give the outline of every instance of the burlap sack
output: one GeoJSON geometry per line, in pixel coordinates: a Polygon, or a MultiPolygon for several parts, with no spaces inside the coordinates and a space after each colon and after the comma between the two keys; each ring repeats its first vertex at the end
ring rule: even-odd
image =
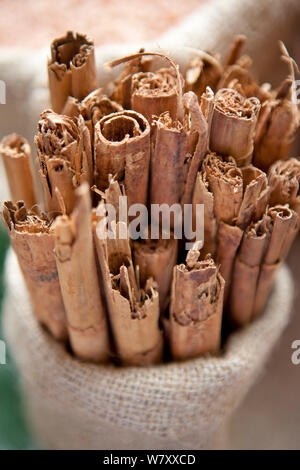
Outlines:
{"type": "Polygon", "coordinates": [[[272,350],[288,321],[293,295],[293,284],[288,270],[284,265],[278,273],[273,291],[263,316],[245,328],[231,335],[220,358],[203,358],[183,363],[172,363],[150,368],[121,368],[79,363],[41,328],[33,315],[25,286],[14,254],[10,250],[6,266],[7,292],[4,305],[4,328],[7,341],[19,369],[30,424],[44,447],[52,449],[196,449],[223,448],[228,446],[224,430],[231,416],[261,372],[272,350]]]}

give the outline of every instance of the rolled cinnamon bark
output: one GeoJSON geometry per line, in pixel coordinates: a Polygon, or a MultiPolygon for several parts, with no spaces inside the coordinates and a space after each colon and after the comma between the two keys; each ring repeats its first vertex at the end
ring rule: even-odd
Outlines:
{"type": "Polygon", "coordinates": [[[65,315],[65,310],[62,298],[54,253],[54,236],[52,222],[44,213],[40,212],[37,208],[33,211],[27,211],[23,201],[14,204],[10,201],[6,201],[3,205],[2,217],[8,231],[13,248],[17,256],[20,267],[30,295],[36,317],[51,333],[57,339],[63,341],[67,340],[67,333],[65,315]]]}
{"type": "Polygon", "coordinates": [[[109,99],[103,92],[101,88],[98,88],[90,93],[87,97],[80,101],[73,97],[68,97],[67,101],[62,112],[62,114],[66,115],[70,117],[78,117],[80,113],[83,117],[88,128],[90,132],[91,137],[91,141],[93,144],[94,134],[94,127],[97,122],[103,117],[107,115],[115,112],[119,112],[123,110],[121,105],[109,99]]]}
{"type": "Polygon", "coordinates": [[[219,221],[222,221],[229,225],[233,224],[239,212],[243,199],[243,183],[242,172],[236,165],[235,161],[230,158],[226,161],[220,156],[213,153],[209,153],[204,160],[200,171],[197,176],[196,181],[193,198],[193,216],[195,216],[195,210],[196,204],[204,204],[204,244],[201,255],[204,256],[209,253],[214,257],[217,252],[217,233],[219,221]]]}
{"type": "Polygon", "coordinates": [[[218,155],[214,153],[209,153],[203,161],[202,171],[206,176],[210,189],[214,196],[214,210],[217,220],[232,224],[239,212],[243,198],[243,176],[241,170],[236,165],[233,159],[229,159],[226,161],[218,155]]]}
{"type": "Polygon", "coordinates": [[[33,172],[31,158],[31,152],[29,144],[27,140],[19,135],[14,133],[3,138],[0,144],[0,153],[3,161],[12,200],[16,202],[21,200],[25,202],[26,207],[30,209],[37,202],[34,188],[33,177],[33,172]]]}
{"type": "Polygon", "coordinates": [[[160,204],[165,203],[170,205],[178,203],[185,204],[191,204],[196,177],[199,167],[207,149],[208,141],[208,125],[207,121],[210,117],[209,95],[208,100],[203,106],[206,116],[202,112],[201,104],[199,105],[197,97],[193,92],[184,93],[183,102],[186,112],[186,118],[183,125],[179,120],[173,120],[168,112],[164,113],[155,121],[156,127],[154,146],[151,158],[150,204],[160,204]],[[162,180],[161,176],[163,173],[165,177],[162,180]]]}
{"type": "Polygon", "coordinates": [[[213,260],[208,256],[205,260],[199,261],[199,250],[190,250],[187,256],[186,264],[176,265],[174,269],[171,298],[169,339],[172,358],[176,360],[183,360],[193,358],[208,353],[215,354],[219,351],[221,339],[221,330],[223,303],[224,285],[224,281],[217,268],[213,260]]]}
{"type": "Polygon", "coordinates": [[[242,229],[246,229],[252,221],[258,221],[264,213],[269,201],[270,191],[266,174],[262,171],[250,165],[241,169],[243,180],[244,193],[242,202],[236,220],[236,225],[242,229]]]}
{"type": "MultiPolygon", "coordinates": [[[[105,238],[99,233],[97,225],[101,219],[97,214],[102,213],[105,207],[101,202],[96,212],[93,223],[94,237],[103,283],[116,352],[119,360],[123,365],[145,366],[161,362],[163,351],[163,341],[161,332],[159,328],[159,297],[151,279],[147,281],[144,289],[140,289],[134,274],[129,239],[119,239],[118,236],[114,239],[105,238]]],[[[117,222],[116,232],[117,236],[122,229],[122,222],[117,222]]]]}
{"type": "Polygon", "coordinates": [[[270,239],[260,270],[255,299],[253,310],[253,318],[257,317],[262,311],[268,298],[271,288],[273,284],[274,276],[280,264],[284,261],[299,230],[300,222],[300,218],[297,213],[288,207],[288,205],[284,206],[277,205],[268,209],[267,214],[271,220],[271,226],[270,230],[271,234],[270,239]]]}
{"type": "Polygon", "coordinates": [[[260,272],[260,265],[268,245],[270,237],[270,218],[265,214],[261,221],[259,221],[250,225],[245,232],[237,255],[234,264],[232,277],[228,310],[231,323],[238,327],[251,321],[252,317],[256,294],[257,284],[260,272]]]}
{"type": "MultiPolygon", "coordinates": [[[[231,213],[232,217],[224,220],[225,209],[221,206],[217,213],[220,221],[217,237],[217,252],[216,256],[217,260],[220,265],[220,271],[225,281],[225,286],[224,303],[227,303],[228,298],[231,287],[231,282],[233,273],[236,254],[243,236],[243,231],[251,222],[258,221],[261,217],[265,210],[269,199],[269,188],[267,183],[267,179],[265,174],[251,166],[239,169],[242,179],[242,198],[238,195],[237,206],[237,215],[232,211],[231,213]]],[[[238,189],[230,188],[238,194],[238,189]]],[[[222,190],[219,195],[222,203],[222,190]]],[[[227,200],[227,204],[230,205],[230,196],[227,200]]],[[[233,194],[231,200],[235,200],[233,194]]],[[[219,193],[215,190],[213,194],[219,193]]],[[[229,209],[226,213],[230,214],[229,209]]]]}
{"type": "Polygon", "coordinates": [[[229,295],[235,257],[241,241],[242,240],[243,232],[239,227],[230,225],[223,222],[220,222],[217,235],[217,252],[216,256],[217,262],[220,266],[220,272],[225,281],[224,304],[226,304],[229,295]]]}
{"type": "Polygon", "coordinates": [[[178,98],[177,75],[175,70],[170,68],[164,68],[154,72],[142,72],[132,75],[131,96],[131,108],[145,116],[151,125],[154,116],[158,117],[167,110],[172,120],[176,120],[178,117],[178,98]]]}
{"type": "MultiPolygon", "coordinates": [[[[152,60],[148,57],[143,56],[139,56],[125,63],[124,68],[118,79],[114,82],[114,86],[112,94],[112,99],[119,103],[124,109],[130,109],[131,106],[132,80],[133,75],[139,73],[144,73],[149,72],[151,66],[152,60]]],[[[140,53],[143,53],[144,49],[140,49],[140,53]]]]}
{"type": "Polygon", "coordinates": [[[207,86],[208,86],[215,90],[220,79],[222,74],[223,69],[218,59],[218,57],[210,53],[202,51],[198,51],[197,56],[192,59],[189,64],[186,71],[185,78],[185,91],[193,91],[197,96],[200,101],[202,95],[205,91],[207,86]]]}
{"type": "Polygon", "coordinates": [[[173,268],[177,262],[178,240],[174,239],[164,240],[152,240],[135,241],[133,244],[134,264],[139,267],[139,271],[140,285],[144,288],[148,279],[151,278],[157,283],[157,288],[159,295],[160,310],[162,315],[165,310],[169,302],[169,296],[173,272],[173,268]]]}
{"type": "Polygon", "coordinates": [[[197,204],[204,204],[204,244],[201,251],[201,256],[205,257],[207,254],[211,254],[214,257],[216,253],[217,246],[216,245],[216,241],[218,225],[214,210],[214,198],[213,194],[210,190],[208,181],[205,172],[200,171],[197,175],[194,191],[193,198],[193,229],[196,225],[196,213],[195,209],[197,204]]]}
{"type": "Polygon", "coordinates": [[[291,146],[295,139],[300,123],[300,114],[296,103],[293,99],[292,86],[293,88],[293,81],[287,78],[278,89],[275,97],[265,101],[262,106],[258,122],[255,139],[254,156],[254,165],[267,172],[269,168],[276,160],[287,160],[291,146]]]}
{"type": "Polygon", "coordinates": [[[254,97],[246,98],[235,90],[226,88],[228,89],[220,89],[215,96],[215,102],[210,135],[210,149],[215,152],[224,156],[232,156],[239,167],[245,166],[251,163],[254,146],[254,140],[258,114],[260,109],[260,104],[258,99],[254,97]]]}
{"type": "Polygon", "coordinates": [[[269,171],[268,176],[269,183],[271,192],[270,197],[270,205],[279,204],[284,204],[288,203],[291,208],[295,210],[300,217],[300,161],[294,158],[291,158],[286,161],[279,161],[272,165],[269,171]]]}
{"type": "Polygon", "coordinates": [[[280,47],[282,54],[282,58],[288,65],[290,74],[281,84],[277,90],[263,105],[259,118],[255,140],[254,157],[254,164],[265,171],[277,160],[287,160],[291,146],[294,141],[300,125],[300,114],[296,91],[296,73],[299,74],[298,66],[290,56],[284,44],[280,41],[280,47]]]}
{"type": "Polygon", "coordinates": [[[52,109],[59,114],[62,111],[69,95],[81,100],[97,87],[98,80],[96,72],[93,42],[84,35],[69,31],[64,36],[54,40],[51,45],[51,58],[48,63],[48,73],[49,85],[52,109]]]}
{"type": "Polygon", "coordinates": [[[41,113],[41,119],[38,126],[38,133],[35,140],[40,171],[44,193],[46,209],[49,212],[57,213],[61,211],[61,204],[58,198],[58,192],[61,196],[65,207],[66,214],[70,214],[74,206],[75,200],[75,189],[81,182],[86,181],[91,185],[93,178],[93,164],[89,130],[85,125],[82,116],[76,118],[72,118],[54,113],[50,109],[41,113]]]}
{"type": "Polygon", "coordinates": [[[192,203],[193,194],[197,173],[200,167],[202,161],[208,148],[209,136],[209,123],[211,122],[213,109],[210,102],[209,89],[205,95],[205,99],[201,100],[199,105],[197,97],[193,92],[184,93],[182,101],[186,111],[185,122],[186,120],[187,146],[188,156],[191,156],[187,161],[187,175],[183,195],[181,201],[181,205],[192,203]]]}
{"type": "Polygon", "coordinates": [[[149,169],[150,155],[150,127],[148,122],[142,115],[132,111],[122,111],[122,112],[111,114],[101,119],[95,126],[95,145],[94,149],[95,163],[95,182],[98,188],[103,191],[108,187],[110,174],[119,181],[124,181],[125,189],[128,200],[128,206],[137,203],[146,205],[147,201],[149,169]]]}
{"type": "Polygon", "coordinates": [[[55,248],[56,260],[60,284],[66,312],[68,330],[72,349],[75,355],[81,359],[97,362],[107,362],[110,350],[108,330],[106,316],[99,286],[92,232],[91,215],[91,203],[88,185],[84,183],[76,191],[77,200],[75,208],[70,217],[65,215],[58,217],[55,222],[55,248]]]}
{"type": "MultiPolygon", "coordinates": [[[[152,74],[146,74],[136,77],[135,88],[133,88],[133,82],[132,75],[130,75],[130,85],[131,83],[130,96],[136,93],[138,106],[142,106],[143,108],[141,112],[147,114],[152,120],[152,116],[148,112],[148,107],[151,106],[151,112],[160,112],[169,111],[172,117],[173,108],[175,111],[175,93],[176,95],[176,119],[182,120],[184,112],[182,101],[184,81],[179,71],[179,67],[174,61],[164,54],[153,52],[143,52],[143,48],[141,52],[112,61],[106,64],[106,67],[111,68],[127,62],[127,64],[133,63],[133,61],[145,59],[149,56],[154,57],[160,57],[169,63],[170,69],[162,69],[157,72],[157,81],[152,74]],[[173,95],[172,101],[172,111],[170,108],[170,103],[165,103],[168,107],[164,109],[157,105],[161,102],[159,94],[162,98],[173,95]],[[171,87],[169,81],[172,81],[171,87]],[[157,84],[159,88],[155,88],[157,84]],[[162,74],[165,76],[158,76],[162,74]],[[157,111],[154,110],[158,107],[157,111]]],[[[118,100],[113,94],[114,99],[119,102],[125,107],[122,101],[118,100]]]]}
{"type": "Polygon", "coordinates": [[[151,175],[149,200],[150,204],[161,204],[165,203],[170,205],[179,203],[183,194],[187,171],[186,159],[187,151],[187,136],[183,125],[178,121],[173,121],[168,112],[161,115],[155,122],[156,127],[154,147],[151,158],[151,175]]]}

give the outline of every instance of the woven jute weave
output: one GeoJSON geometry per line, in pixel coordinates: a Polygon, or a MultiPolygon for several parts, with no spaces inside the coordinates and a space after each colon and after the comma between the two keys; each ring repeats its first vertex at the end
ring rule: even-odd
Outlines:
{"type": "Polygon", "coordinates": [[[262,371],[268,357],[288,322],[293,296],[293,286],[289,270],[284,266],[279,270],[273,291],[263,316],[245,328],[231,335],[225,346],[221,356],[217,358],[203,358],[183,363],[171,363],[149,368],[122,368],[81,363],[75,359],[45,331],[40,327],[33,315],[27,292],[14,254],[10,251],[6,266],[7,292],[4,305],[4,328],[7,341],[20,372],[29,422],[44,447],[52,449],[204,449],[226,447],[224,430],[232,414],[262,371]]]}

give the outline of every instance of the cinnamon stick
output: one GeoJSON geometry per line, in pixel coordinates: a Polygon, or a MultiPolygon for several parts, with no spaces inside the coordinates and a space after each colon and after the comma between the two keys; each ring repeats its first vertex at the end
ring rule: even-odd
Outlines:
{"type": "Polygon", "coordinates": [[[66,310],[67,324],[72,350],[79,358],[96,362],[107,362],[110,350],[108,331],[106,316],[100,292],[93,241],[91,217],[91,203],[88,186],[85,182],[76,191],[77,201],[71,216],[63,215],[57,218],[55,224],[55,250],[58,273],[64,302],[66,310]]]}
{"type": "Polygon", "coordinates": [[[48,73],[49,85],[52,109],[59,114],[62,111],[69,95],[81,100],[92,91],[97,88],[98,83],[95,64],[94,49],[94,45],[92,41],[84,35],[70,31],[64,36],[54,40],[51,45],[51,58],[48,62],[48,73]]]}
{"type": "Polygon", "coordinates": [[[139,274],[140,284],[143,288],[150,277],[157,283],[157,289],[159,294],[160,312],[164,312],[169,302],[169,296],[173,272],[173,268],[177,262],[178,242],[176,239],[172,239],[166,240],[162,239],[158,240],[149,240],[133,241],[134,264],[139,267],[139,274]]]}
{"type": "Polygon", "coordinates": [[[243,236],[243,232],[238,226],[230,225],[224,222],[220,222],[218,229],[217,238],[217,251],[216,258],[217,262],[220,266],[220,272],[225,281],[224,304],[228,303],[227,302],[230,290],[232,276],[235,257],[243,236]]]}
{"type": "Polygon", "coordinates": [[[193,358],[208,353],[215,354],[219,351],[220,345],[223,302],[224,286],[224,281],[217,268],[213,260],[208,256],[205,260],[199,261],[199,250],[190,250],[187,256],[186,264],[176,265],[174,269],[172,288],[170,312],[170,326],[169,337],[171,354],[174,360],[183,360],[193,358]]]}
{"type": "Polygon", "coordinates": [[[206,115],[202,113],[201,102],[199,106],[197,96],[192,92],[188,92],[183,95],[182,101],[186,111],[186,115],[183,121],[173,120],[168,112],[162,114],[159,118],[155,120],[156,129],[154,143],[151,160],[151,173],[150,200],[151,204],[159,204],[166,203],[170,205],[175,204],[180,202],[183,205],[192,203],[192,197],[197,173],[206,152],[208,143],[208,125],[207,121],[210,118],[209,103],[203,104],[203,110],[206,115]],[[162,180],[161,175],[165,176],[162,180]]]}
{"type": "Polygon", "coordinates": [[[178,102],[177,79],[177,75],[175,70],[170,68],[163,68],[155,72],[140,72],[132,76],[131,95],[131,108],[136,111],[142,114],[146,117],[150,124],[152,123],[153,116],[159,116],[167,110],[172,120],[176,120],[178,116],[178,102]]]}
{"type": "Polygon", "coordinates": [[[226,88],[228,89],[220,89],[216,94],[210,136],[210,149],[219,154],[225,156],[232,156],[236,161],[239,167],[245,166],[251,163],[254,146],[254,140],[257,122],[257,117],[260,109],[260,105],[259,101],[256,97],[246,98],[235,90],[226,88]]]}
{"type": "Polygon", "coordinates": [[[90,132],[91,137],[91,141],[93,144],[94,134],[94,127],[97,122],[103,117],[109,114],[122,111],[122,106],[117,103],[106,96],[100,87],[92,92],[81,101],[73,97],[69,97],[63,109],[62,114],[72,117],[82,115],[87,126],[90,132]]]}
{"type": "Polygon", "coordinates": [[[235,161],[230,158],[226,161],[220,156],[214,153],[209,153],[204,160],[200,171],[197,176],[196,181],[193,198],[193,209],[198,204],[204,204],[204,245],[201,255],[204,256],[209,253],[214,257],[217,251],[217,236],[218,224],[222,221],[231,226],[238,215],[243,199],[243,185],[242,172],[236,165],[235,161]]]}
{"type": "Polygon", "coordinates": [[[37,203],[34,188],[31,157],[31,152],[29,144],[27,140],[19,135],[14,133],[3,138],[0,144],[0,153],[3,161],[12,200],[16,202],[22,199],[25,203],[26,207],[30,208],[37,203]]]}
{"type": "Polygon", "coordinates": [[[206,52],[198,50],[197,52],[197,56],[192,59],[188,65],[186,72],[185,79],[185,91],[193,91],[197,96],[200,101],[202,95],[205,91],[208,85],[212,90],[215,90],[220,79],[222,74],[223,69],[218,57],[211,53],[206,52]]]}
{"type": "Polygon", "coordinates": [[[236,326],[241,326],[251,321],[254,307],[258,280],[260,272],[260,265],[268,245],[270,237],[270,218],[265,214],[261,220],[250,225],[245,232],[238,252],[234,264],[231,285],[228,309],[231,322],[236,326]]]}
{"type": "Polygon", "coordinates": [[[7,228],[12,245],[15,252],[30,295],[36,317],[52,334],[57,339],[63,341],[67,340],[67,333],[65,317],[65,310],[61,293],[54,253],[54,236],[52,222],[47,216],[36,208],[28,212],[22,200],[15,204],[10,201],[6,201],[3,205],[2,218],[7,228]]]}
{"type": "MultiPolygon", "coordinates": [[[[167,83],[162,77],[158,77],[158,82],[154,82],[154,89],[150,90],[153,85],[152,80],[152,75],[146,75],[140,78],[145,80],[140,84],[138,79],[136,83],[137,93],[139,96],[138,102],[143,104],[142,113],[148,113],[147,109],[153,99],[153,106],[159,108],[155,113],[161,113],[165,111],[170,111],[170,109],[163,109],[158,105],[161,101],[159,95],[162,94],[162,99],[165,95],[165,89],[168,96],[170,94],[174,95],[174,99],[172,98],[174,105],[172,109],[176,110],[176,119],[180,120],[183,119],[183,105],[182,101],[184,81],[179,71],[179,68],[177,64],[165,54],[154,52],[143,52],[143,48],[141,52],[118,59],[112,61],[106,64],[106,67],[112,68],[124,63],[129,64],[136,60],[142,60],[149,56],[154,57],[160,57],[169,63],[170,69],[161,69],[159,73],[163,72],[168,78],[167,83]],[[170,77],[176,78],[176,82],[172,79],[172,86],[173,92],[171,93],[170,85],[168,82],[171,78],[170,77]],[[155,90],[155,83],[157,83],[159,87],[155,90]],[[150,83],[146,83],[150,77],[150,83]],[[176,95],[176,106],[175,106],[175,93],[176,95]]],[[[148,118],[152,119],[151,113],[148,118]]],[[[131,75],[130,77],[130,85],[131,83],[131,75]]],[[[114,99],[117,101],[114,94],[114,99]]],[[[125,107],[122,101],[121,104],[125,107]]],[[[152,112],[153,108],[151,104],[152,112]]]]}
{"type": "Polygon", "coordinates": [[[128,200],[128,206],[137,203],[146,205],[147,201],[149,169],[150,155],[150,127],[148,122],[142,115],[132,111],[123,111],[118,113],[114,113],[104,117],[95,125],[95,145],[94,149],[95,161],[95,181],[98,188],[103,191],[108,187],[110,174],[119,181],[124,181],[125,189],[128,200]]]}
{"type": "Polygon", "coordinates": [[[258,221],[263,215],[269,201],[270,195],[270,188],[266,174],[262,171],[250,165],[241,169],[243,181],[243,199],[239,209],[236,221],[236,225],[242,229],[246,229],[252,221],[258,221]]]}
{"type": "Polygon", "coordinates": [[[192,203],[193,194],[197,173],[200,167],[202,161],[208,148],[210,123],[212,118],[213,109],[211,101],[210,91],[208,89],[203,98],[199,104],[196,95],[192,92],[185,93],[183,96],[182,102],[186,110],[185,123],[186,121],[187,143],[187,149],[189,157],[187,164],[187,175],[183,195],[181,201],[181,205],[192,203]]]}
{"type": "Polygon", "coordinates": [[[300,224],[300,218],[297,213],[288,207],[288,205],[284,206],[278,205],[270,208],[267,213],[271,220],[271,234],[270,239],[260,270],[253,310],[253,318],[257,317],[262,311],[265,305],[269,295],[277,269],[286,257],[295,238],[299,230],[300,224]]]}
{"type": "Polygon", "coordinates": [[[281,43],[282,59],[288,63],[290,72],[289,76],[284,80],[276,91],[274,96],[264,102],[260,114],[255,138],[254,159],[254,164],[266,172],[276,160],[287,160],[291,146],[294,141],[300,125],[300,114],[297,103],[295,80],[295,70],[299,73],[297,65],[289,55],[283,43],[281,43]]]}
{"type": "Polygon", "coordinates": [[[296,211],[300,216],[300,161],[294,158],[291,158],[285,161],[279,161],[272,165],[269,171],[268,178],[271,191],[270,198],[270,204],[273,205],[277,203],[280,204],[284,204],[288,203],[290,207],[296,211]]]}
{"type": "MultiPolygon", "coordinates": [[[[119,103],[124,109],[130,109],[131,105],[131,98],[132,78],[134,74],[140,73],[144,73],[149,71],[151,66],[152,60],[148,57],[139,56],[125,63],[124,68],[118,79],[114,82],[114,86],[112,94],[112,99],[119,103]]],[[[140,49],[141,54],[145,49],[140,49]]]]}
{"type": "Polygon", "coordinates": [[[278,91],[276,97],[271,99],[266,100],[261,109],[255,140],[254,157],[254,165],[267,172],[269,168],[276,160],[287,160],[291,146],[294,141],[297,132],[299,128],[300,120],[300,115],[297,106],[293,101],[291,92],[292,86],[292,81],[286,80],[278,91]]]}
{"type": "MultiPolygon", "coordinates": [[[[264,212],[267,206],[269,198],[269,187],[267,183],[267,179],[265,174],[251,166],[239,169],[242,176],[242,198],[238,197],[237,211],[237,216],[231,219],[224,220],[224,215],[219,227],[217,237],[217,253],[216,255],[217,261],[220,265],[220,271],[225,281],[224,303],[228,303],[227,302],[231,287],[231,282],[234,269],[235,258],[243,236],[243,232],[249,224],[259,220],[264,212]]],[[[230,206],[230,197],[227,202],[230,206]]],[[[231,200],[234,201],[234,196],[231,200]]]]}
{"type": "MultiPolygon", "coordinates": [[[[95,217],[93,222],[94,232],[94,237],[99,263],[101,270],[105,294],[117,357],[123,365],[146,366],[160,362],[162,358],[163,348],[162,334],[159,328],[159,297],[152,280],[148,280],[142,290],[138,284],[133,268],[129,239],[120,239],[119,234],[127,228],[125,222],[116,222],[116,239],[104,238],[97,226],[102,217],[95,217]]],[[[102,214],[106,207],[101,201],[96,214],[102,214]]]]}
{"type": "Polygon", "coordinates": [[[165,203],[170,205],[179,203],[183,194],[187,171],[186,159],[187,151],[187,136],[183,125],[177,120],[173,120],[167,111],[154,121],[156,126],[155,141],[154,147],[151,158],[151,170],[150,193],[149,199],[150,204],[161,204],[165,203]]]}
{"type": "Polygon", "coordinates": [[[54,113],[50,110],[46,110],[41,114],[41,118],[38,125],[38,133],[35,140],[39,165],[47,211],[57,213],[61,211],[61,204],[58,198],[58,192],[63,200],[66,213],[70,214],[74,206],[75,200],[75,189],[81,182],[86,181],[91,185],[93,177],[93,166],[92,155],[89,131],[85,125],[82,116],[72,118],[54,113]]]}

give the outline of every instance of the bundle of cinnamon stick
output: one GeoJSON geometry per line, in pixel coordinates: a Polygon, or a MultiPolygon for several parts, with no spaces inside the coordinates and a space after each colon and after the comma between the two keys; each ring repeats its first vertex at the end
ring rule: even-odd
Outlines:
{"type": "Polygon", "coordinates": [[[226,338],[221,338],[222,322],[225,317],[235,328],[245,325],[262,313],[270,292],[276,271],[286,257],[300,226],[300,161],[288,155],[300,124],[300,115],[294,88],[298,68],[284,46],[280,45],[283,59],[288,63],[287,77],[277,89],[266,83],[260,85],[251,72],[252,58],[241,54],[245,39],[242,35],[234,39],[225,59],[204,51],[196,51],[188,67],[183,71],[167,54],[141,51],[107,64],[110,68],[122,66],[119,77],[109,86],[109,93],[98,87],[93,42],[84,35],[68,32],[65,36],[53,41],[48,65],[49,85],[52,108],[41,113],[35,140],[40,183],[43,189],[44,201],[37,201],[29,143],[16,133],[2,139],[0,148],[13,200],[3,203],[2,215],[31,297],[33,308],[39,321],[55,338],[70,347],[73,354],[82,360],[140,366],[156,364],[168,359],[181,360],[219,353],[226,338]],[[200,222],[204,222],[202,239],[194,229],[200,222]],[[191,221],[190,231],[185,227],[190,215],[191,221]]]}

